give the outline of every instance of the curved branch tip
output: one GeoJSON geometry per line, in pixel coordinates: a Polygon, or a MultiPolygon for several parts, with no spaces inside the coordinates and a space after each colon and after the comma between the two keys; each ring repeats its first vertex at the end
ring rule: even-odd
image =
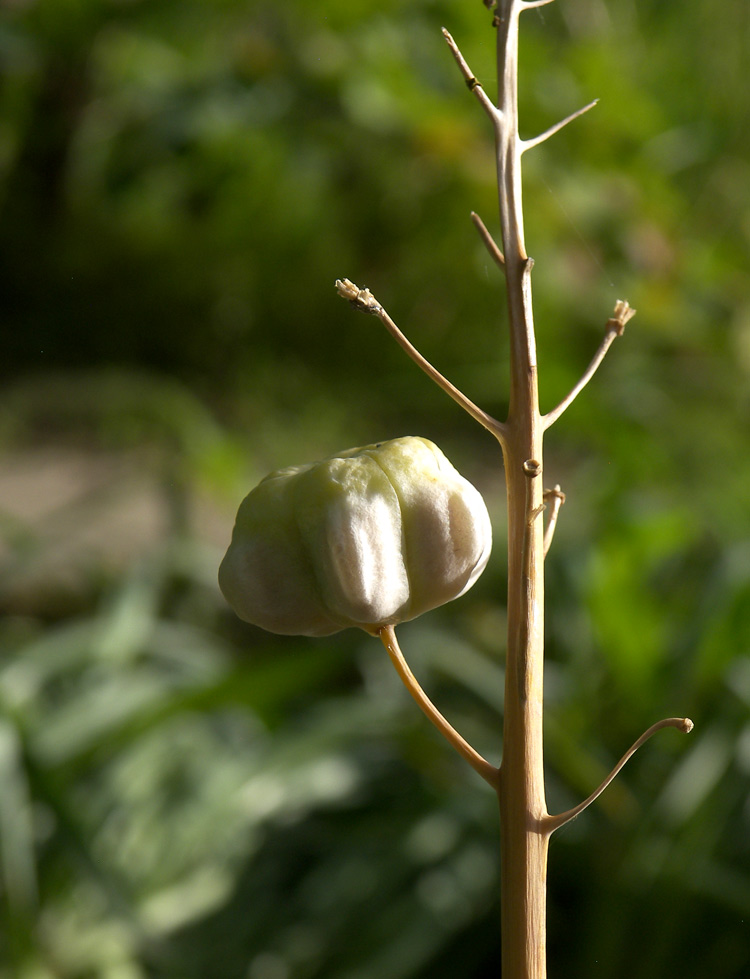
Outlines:
{"type": "Polygon", "coordinates": [[[658,731],[668,727],[672,727],[686,734],[692,732],[694,725],[690,718],[670,717],[657,722],[645,731],[624,755],[597,789],[585,800],[577,806],[561,814],[547,816],[543,821],[545,831],[550,834],[579,815],[602,794],[637,750],[658,731]]]}

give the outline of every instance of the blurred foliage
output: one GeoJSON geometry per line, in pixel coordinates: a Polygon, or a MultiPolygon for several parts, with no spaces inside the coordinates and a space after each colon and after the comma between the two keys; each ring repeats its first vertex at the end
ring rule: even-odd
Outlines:
{"type": "MultiPolygon", "coordinates": [[[[8,0],[0,21],[0,281],[4,317],[0,425],[0,977],[13,979],[384,979],[498,975],[497,817],[494,800],[416,712],[375,642],[350,632],[325,640],[279,639],[244,626],[223,605],[214,576],[241,495],[268,470],[381,438],[413,433],[432,438],[486,494],[497,525],[492,565],[469,596],[403,628],[400,638],[415,671],[454,724],[491,758],[500,757],[504,564],[502,483],[495,448],[375,327],[335,297],[336,276],[368,284],[423,352],[486,409],[502,415],[506,390],[502,286],[467,217],[472,208],[496,226],[491,134],[457,74],[438,30],[445,23],[491,91],[494,38],[479,0],[267,2],[263,0],[8,0]]],[[[617,296],[640,310],[592,383],[548,438],[547,476],[569,495],[548,564],[547,753],[550,809],[557,812],[586,796],[643,728],[664,715],[690,714],[697,726],[689,741],[667,731],[642,751],[595,807],[554,837],[550,858],[550,976],[656,979],[669,973],[737,979],[750,971],[750,536],[748,514],[750,479],[750,142],[744,65],[750,48],[750,5],[697,0],[685,6],[649,0],[563,0],[524,15],[521,89],[523,130],[530,136],[597,95],[599,106],[526,159],[527,244],[536,261],[534,284],[544,408],[564,396],[594,351],[617,296]]]]}

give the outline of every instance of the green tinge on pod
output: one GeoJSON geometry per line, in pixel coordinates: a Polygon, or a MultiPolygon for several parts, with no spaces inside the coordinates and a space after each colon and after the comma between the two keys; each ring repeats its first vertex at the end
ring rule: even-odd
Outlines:
{"type": "Polygon", "coordinates": [[[371,631],[409,619],[460,596],[471,587],[486,566],[491,548],[491,523],[481,494],[457,472],[438,447],[424,438],[406,437],[346,451],[315,464],[284,469],[270,474],[253,489],[239,507],[231,543],[218,572],[222,592],[240,618],[275,633],[324,636],[354,625],[371,631]]]}

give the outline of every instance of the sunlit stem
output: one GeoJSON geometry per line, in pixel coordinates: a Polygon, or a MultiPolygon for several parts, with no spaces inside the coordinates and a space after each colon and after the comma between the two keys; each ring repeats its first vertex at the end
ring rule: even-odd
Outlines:
{"type": "Polygon", "coordinates": [[[577,817],[581,813],[602,794],[637,750],[659,730],[669,727],[675,728],[683,733],[690,733],[693,729],[693,722],[688,718],[682,718],[672,717],[659,721],[646,730],[624,755],[600,786],[585,800],[577,806],[559,815],[549,815],[543,821],[544,829],[550,833],[577,817]]]}
{"type": "Polygon", "coordinates": [[[494,435],[502,444],[505,437],[505,425],[480,408],[449,381],[416,349],[401,331],[386,311],[367,288],[361,289],[348,279],[336,280],[336,288],[342,297],[348,299],[355,308],[378,317],[391,335],[412,360],[446,393],[473,418],[494,435]]]}
{"type": "Polygon", "coordinates": [[[597,104],[598,100],[593,101],[571,114],[536,137],[525,140],[520,140],[520,147],[522,153],[539,145],[549,139],[567,125],[587,112],[597,104]]]}
{"type": "Polygon", "coordinates": [[[491,256],[502,269],[506,263],[502,252],[495,242],[482,220],[475,212],[471,212],[471,218],[480,235],[484,244],[491,256]]]}
{"type": "Polygon", "coordinates": [[[442,33],[452,53],[468,87],[472,91],[496,127],[502,119],[502,112],[485,93],[484,89],[472,72],[452,36],[444,27],[442,33]]]}
{"type": "Polygon", "coordinates": [[[552,490],[545,490],[543,494],[544,501],[549,501],[549,517],[546,529],[544,534],[543,547],[544,556],[546,557],[551,545],[553,539],[559,513],[561,507],[565,501],[565,494],[563,493],[559,484],[556,484],[552,490]]]}
{"type": "Polygon", "coordinates": [[[605,335],[594,357],[580,380],[566,397],[553,409],[542,417],[542,423],[545,430],[551,426],[573,402],[593,377],[615,339],[623,334],[627,322],[637,313],[626,301],[617,300],[613,315],[607,322],[605,335]]]}
{"type": "Polygon", "coordinates": [[[403,655],[397,641],[394,626],[388,625],[378,629],[376,633],[383,643],[395,668],[408,691],[431,722],[437,729],[482,778],[486,780],[495,790],[499,787],[499,771],[481,756],[452,726],[429,699],[414,676],[403,655]]]}

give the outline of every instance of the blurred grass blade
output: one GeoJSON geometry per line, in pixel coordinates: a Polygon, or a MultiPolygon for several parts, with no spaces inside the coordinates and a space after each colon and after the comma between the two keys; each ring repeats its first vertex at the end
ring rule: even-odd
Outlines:
{"type": "Polygon", "coordinates": [[[2,717],[0,721],[0,856],[2,863],[2,878],[11,917],[16,920],[30,917],[36,904],[37,888],[31,799],[23,759],[23,754],[16,728],[8,718],[2,717]]]}

